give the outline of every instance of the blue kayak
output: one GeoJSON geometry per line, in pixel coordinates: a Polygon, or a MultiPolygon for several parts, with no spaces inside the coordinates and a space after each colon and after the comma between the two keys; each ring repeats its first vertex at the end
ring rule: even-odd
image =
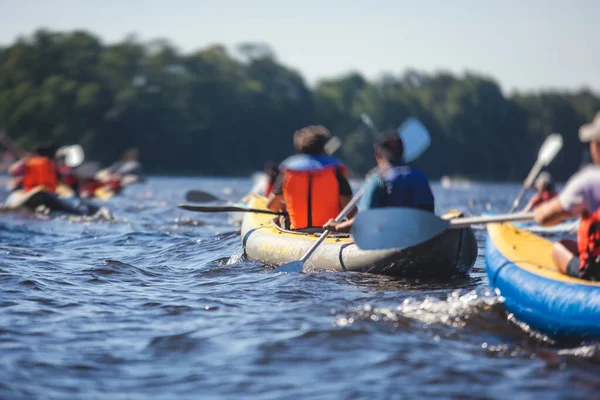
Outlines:
{"type": "Polygon", "coordinates": [[[538,331],[554,337],[568,336],[600,338],[600,283],[569,277],[559,272],[552,262],[551,255],[552,242],[510,224],[490,224],[486,227],[488,231],[485,254],[488,278],[492,287],[497,288],[504,299],[504,307],[519,321],[538,331]]]}

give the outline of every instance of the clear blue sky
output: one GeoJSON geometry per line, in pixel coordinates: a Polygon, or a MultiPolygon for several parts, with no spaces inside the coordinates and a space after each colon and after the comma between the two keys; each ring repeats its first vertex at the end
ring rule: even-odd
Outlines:
{"type": "Polygon", "coordinates": [[[283,0],[0,0],[0,44],[7,45],[20,35],[28,35],[41,26],[57,30],[86,29],[98,35],[107,42],[117,41],[134,32],[142,40],[166,38],[184,52],[219,43],[232,46],[241,42],[255,41],[269,43],[283,63],[299,69],[309,82],[354,70],[374,79],[384,72],[399,73],[410,67],[427,71],[446,70],[460,73],[466,69],[492,76],[500,83],[505,91],[554,88],[573,89],[587,86],[600,93],[600,0],[355,0],[336,1],[324,0],[288,1],[283,0]]]}

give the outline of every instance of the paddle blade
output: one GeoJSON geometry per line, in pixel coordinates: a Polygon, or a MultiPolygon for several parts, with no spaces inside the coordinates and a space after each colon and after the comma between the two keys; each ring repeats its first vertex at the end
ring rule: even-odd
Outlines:
{"type": "Polygon", "coordinates": [[[398,133],[404,144],[404,161],[408,163],[414,161],[419,157],[429,148],[431,141],[430,134],[424,125],[418,120],[410,116],[398,129],[398,133]]]}
{"type": "Polygon", "coordinates": [[[63,156],[65,159],[65,163],[68,167],[75,168],[79,166],[83,163],[85,157],[83,149],[80,145],[72,145],[70,146],[65,146],[58,149],[56,153],[57,157],[63,156]]]}
{"type": "Polygon", "coordinates": [[[547,166],[555,157],[561,149],[563,145],[563,139],[561,135],[557,133],[553,133],[547,137],[539,151],[538,156],[538,160],[543,166],[547,166]]]}
{"type": "Polygon", "coordinates": [[[304,266],[304,264],[300,261],[295,261],[283,265],[277,268],[274,272],[277,273],[299,273],[303,272],[304,266]]]}
{"type": "Polygon", "coordinates": [[[226,205],[224,206],[205,206],[186,204],[181,204],[177,207],[185,210],[195,212],[202,212],[206,213],[211,212],[244,212],[261,214],[274,215],[285,215],[285,212],[280,212],[263,209],[258,209],[226,205]]]}
{"type": "Polygon", "coordinates": [[[358,213],[352,228],[352,233],[357,246],[364,250],[393,249],[399,249],[414,246],[424,242],[444,232],[449,226],[449,222],[438,217],[434,214],[426,211],[408,208],[379,208],[358,213]]]}
{"type": "Polygon", "coordinates": [[[202,191],[191,190],[191,191],[186,192],[185,196],[185,200],[191,202],[199,203],[210,202],[218,201],[220,199],[219,198],[209,193],[202,191]]]}
{"type": "Polygon", "coordinates": [[[326,153],[330,155],[334,154],[341,146],[342,142],[341,141],[338,137],[334,136],[327,141],[327,142],[324,147],[326,153]]]}
{"type": "Polygon", "coordinates": [[[370,116],[365,113],[361,113],[360,117],[363,123],[369,127],[372,131],[377,132],[377,130],[374,124],[374,123],[370,117],[370,116]]]}
{"type": "Polygon", "coordinates": [[[136,160],[132,160],[128,161],[125,161],[114,173],[123,175],[131,173],[141,167],[141,164],[136,160]]]}

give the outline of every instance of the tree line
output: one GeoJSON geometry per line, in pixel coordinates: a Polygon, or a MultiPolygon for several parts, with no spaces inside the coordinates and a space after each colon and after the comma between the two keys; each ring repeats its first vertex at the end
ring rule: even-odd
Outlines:
{"type": "Polygon", "coordinates": [[[600,110],[600,98],[591,91],[520,93],[505,96],[496,82],[487,76],[469,72],[458,76],[442,72],[430,74],[412,70],[370,81],[357,72],[322,80],[310,88],[299,72],[280,63],[269,46],[261,43],[244,43],[231,50],[219,45],[184,54],[164,39],[143,43],[131,36],[116,44],[105,44],[97,37],[85,31],[61,32],[40,30],[0,49],[0,126],[22,145],[29,147],[38,142],[52,141],[58,144],[81,143],[90,158],[109,164],[128,148],[137,147],[146,170],[152,173],[190,173],[218,175],[242,175],[261,168],[265,160],[280,161],[292,152],[292,132],[305,125],[323,124],[344,141],[338,154],[355,174],[363,173],[374,165],[372,147],[373,135],[360,120],[361,113],[368,113],[380,129],[396,128],[406,117],[413,116],[421,120],[432,133],[432,147],[417,163],[431,176],[457,175],[486,180],[521,180],[527,174],[545,137],[554,131],[563,134],[566,146],[550,168],[558,179],[565,179],[579,167],[585,149],[577,140],[578,128],[600,110]]]}

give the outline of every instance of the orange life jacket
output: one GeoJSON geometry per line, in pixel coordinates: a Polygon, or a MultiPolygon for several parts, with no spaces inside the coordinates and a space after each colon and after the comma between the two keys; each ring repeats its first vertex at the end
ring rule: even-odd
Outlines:
{"type": "Polygon", "coordinates": [[[345,174],[344,166],[328,165],[319,170],[300,171],[284,170],[283,185],[283,196],[289,216],[292,229],[300,229],[312,227],[321,227],[331,218],[335,218],[341,210],[340,206],[339,183],[336,174],[338,168],[345,174]]]}
{"type": "Polygon", "coordinates": [[[25,173],[23,181],[23,187],[26,192],[29,191],[38,186],[44,186],[46,190],[53,193],[56,189],[57,181],[57,174],[54,162],[49,157],[34,156],[27,160],[25,166],[25,173]]]}
{"type": "Polygon", "coordinates": [[[600,264],[600,260],[597,259],[600,257],[600,208],[593,213],[584,215],[581,220],[578,230],[578,243],[579,257],[581,261],[580,270],[585,270],[588,263],[595,263],[600,264]]]}

